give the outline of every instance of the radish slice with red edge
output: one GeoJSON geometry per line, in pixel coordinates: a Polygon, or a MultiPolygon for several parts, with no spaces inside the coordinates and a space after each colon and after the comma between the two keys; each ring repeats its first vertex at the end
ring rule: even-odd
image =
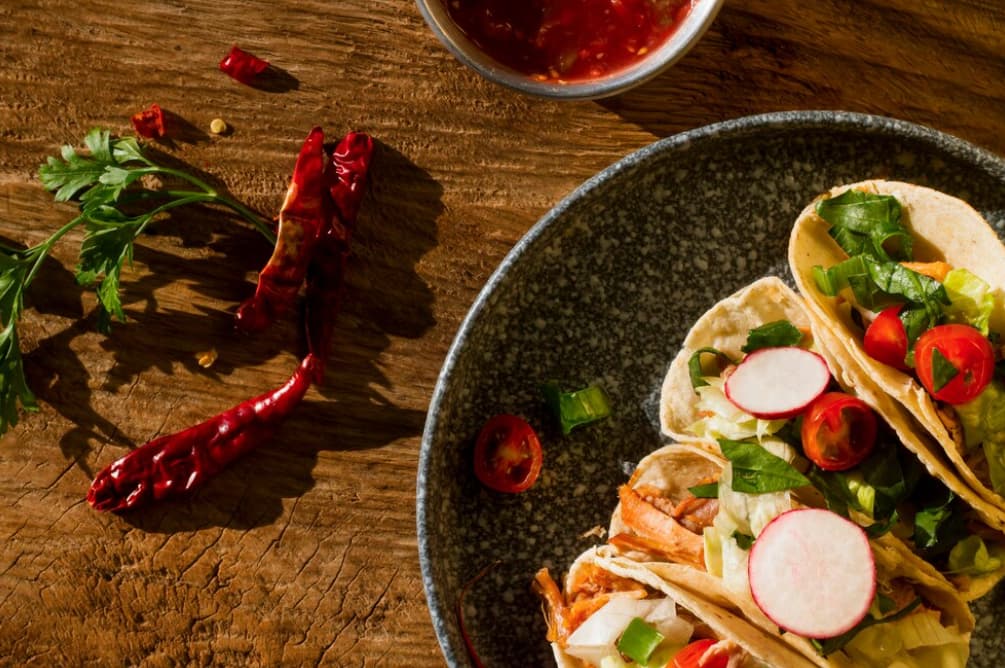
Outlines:
{"type": "Polygon", "coordinates": [[[785,346],[759,349],[746,357],[726,379],[724,388],[726,396],[735,406],[755,417],[765,419],[786,419],[799,414],[827,389],[832,377],[826,362],[819,354],[794,346],[785,346]]]}
{"type": "Polygon", "coordinates": [[[748,574],[751,592],[755,602],[769,619],[783,629],[804,637],[818,639],[836,637],[852,629],[868,614],[876,592],[876,573],[874,559],[866,533],[856,524],[830,511],[806,508],[788,511],[775,518],[762,531],[751,548],[748,564],[748,574]]]}

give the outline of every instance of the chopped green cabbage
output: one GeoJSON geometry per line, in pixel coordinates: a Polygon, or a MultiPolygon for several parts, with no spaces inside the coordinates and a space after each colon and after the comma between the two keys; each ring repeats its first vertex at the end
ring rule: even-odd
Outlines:
{"type": "Polygon", "coordinates": [[[940,620],[940,613],[936,610],[921,610],[893,622],[876,624],[861,631],[846,645],[845,650],[855,661],[855,665],[882,667],[899,666],[913,668],[952,668],[965,666],[969,653],[969,648],[966,640],[955,627],[944,627],[940,620]]]}
{"type": "Polygon", "coordinates": [[[630,664],[625,662],[619,655],[615,654],[606,656],[600,661],[600,668],[629,668],[629,666],[634,665],[634,663],[630,664]]]}
{"type": "Polygon", "coordinates": [[[850,493],[851,493],[856,504],[856,508],[867,515],[870,519],[874,519],[876,492],[876,488],[865,481],[861,471],[854,471],[846,474],[844,478],[850,493]]]}
{"type": "Polygon", "coordinates": [[[735,406],[725,395],[723,388],[724,383],[723,378],[708,376],[702,378],[709,384],[697,388],[698,398],[697,410],[704,416],[689,427],[689,431],[697,436],[714,440],[722,439],[733,440],[742,440],[755,437],[759,440],[776,432],[784,426],[786,420],[765,420],[756,418],[735,406]]]}
{"type": "Polygon", "coordinates": [[[994,380],[972,401],[956,406],[956,410],[963,426],[966,446],[968,450],[982,444],[988,464],[992,486],[998,494],[1005,494],[1005,384],[998,380],[994,380]]]}
{"type": "MultiPolygon", "coordinates": [[[[706,567],[709,573],[721,577],[725,586],[730,590],[744,592],[748,591],[747,567],[749,552],[738,545],[734,532],[756,537],[772,519],[794,507],[789,491],[750,494],[734,491],[732,487],[732,463],[727,463],[719,479],[719,509],[712,526],[705,529],[704,538],[706,567]]],[[[761,442],[764,449],[791,463],[796,457],[796,451],[780,439],[767,437],[761,442]]]]}
{"type": "Polygon", "coordinates": [[[1003,563],[1001,557],[991,554],[983,540],[978,535],[970,535],[957,543],[950,552],[948,559],[948,567],[951,572],[970,575],[981,575],[993,572],[1001,568],[1003,563]]]}
{"type": "Polygon", "coordinates": [[[943,283],[951,304],[944,309],[945,314],[950,322],[955,322],[969,324],[980,330],[983,335],[987,336],[989,332],[989,319],[994,306],[994,297],[989,285],[981,279],[965,269],[954,269],[949,271],[943,283]]]}
{"type": "Polygon", "coordinates": [[[721,578],[723,574],[722,547],[722,539],[721,535],[714,526],[708,526],[703,530],[704,554],[704,559],[707,573],[713,576],[721,578]]]}

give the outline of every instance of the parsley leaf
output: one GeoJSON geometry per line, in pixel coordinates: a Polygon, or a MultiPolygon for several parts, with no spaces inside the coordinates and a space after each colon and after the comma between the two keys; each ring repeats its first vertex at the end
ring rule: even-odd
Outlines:
{"type": "Polygon", "coordinates": [[[696,498],[718,498],[718,482],[713,482],[707,484],[699,485],[688,488],[689,492],[696,498]]]}
{"type": "Polygon", "coordinates": [[[875,311],[896,303],[907,305],[900,313],[911,346],[923,331],[939,323],[951,303],[943,283],[903,266],[900,262],[912,259],[913,240],[901,220],[901,206],[894,197],[849,190],[840,196],[819,202],[816,207],[817,213],[831,225],[829,233],[850,256],[847,260],[827,269],[818,266],[813,268],[814,279],[819,289],[828,296],[835,296],[844,288],[850,288],[859,306],[875,311]]]}
{"type": "Polygon", "coordinates": [[[931,356],[933,380],[933,389],[936,393],[943,388],[958,375],[960,371],[942,353],[937,347],[932,347],[931,356]]]}
{"type": "Polygon", "coordinates": [[[731,536],[742,550],[749,551],[756,539],[751,535],[743,533],[737,530],[733,532],[731,536]]]}
{"type": "Polygon", "coordinates": [[[160,214],[170,209],[191,204],[217,204],[233,210],[249,222],[273,244],[276,238],[267,223],[254,211],[222,194],[197,177],[178,169],[158,164],[148,158],[136,138],[114,138],[109,130],[95,128],[84,137],[84,152],[68,145],[61,147],[59,157],[51,156],[39,168],[39,180],[58,202],[76,201],[80,213],[38,245],[24,250],[0,246],[0,349],[0,434],[17,424],[20,409],[33,410],[38,408],[25,376],[16,327],[22,313],[24,294],[55,244],[70,230],[83,224],[85,231],[76,277],[81,285],[98,284],[98,329],[108,332],[112,316],[124,321],[125,315],[119,294],[123,265],[132,261],[134,239],[160,214]],[[146,175],[157,175],[165,180],[184,184],[183,189],[154,190],[144,186],[141,178],[146,175]]]}
{"type": "Polygon", "coordinates": [[[912,253],[912,239],[906,228],[901,222],[901,206],[895,197],[888,195],[880,195],[853,190],[848,190],[838,196],[820,201],[816,206],[816,213],[831,225],[829,233],[850,256],[865,254],[882,261],[901,260],[910,260],[912,253]]]}
{"type": "Polygon", "coordinates": [[[761,348],[798,345],[803,338],[803,334],[797,327],[787,320],[780,320],[767,323],[749,331],[747,341],[741,349],[742,352],[748,354],[761,348]]]}
{"type": "Polygon", "coordinates": [[[777,456],[757,444],[753,443],[720,439],[718,443],[723,454],[732,464],[732,483],[731,488],[735,491],[754,494],[782,491],[810,485],[810,481],[784,459],[777,456]]]}

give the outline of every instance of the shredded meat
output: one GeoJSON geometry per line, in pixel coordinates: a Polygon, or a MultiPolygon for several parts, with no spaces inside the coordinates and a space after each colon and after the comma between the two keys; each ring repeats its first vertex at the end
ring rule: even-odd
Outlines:
{"type": "Polygon", "coordinates": [[[718,512],[718,499],[704,498],[698,498],[690,496],[676,506],[670,514],[682,525],[693,533],[701,535],[706,527],[711,526],[718,512]]]}
{"type": "Polygon", "coordinates": [[[738,668],[748,656],[745,650],[744,650],[732,640],[721,640],[708,648],[698,662],[699,668],[704,668],[705,666],[720,665],[716,662],[726,657],[728,668],[738,668]]]}
{"type": "Polygon", "coordinates": [[[979,480],[987,486],[992,486],[988,461],[983,448],[978,447],[965,455],[965,462],[979,480]]]}
{"type": "Polygon", "coordinates": [[[962,454],[966,454],[966,449],[963,428],[960,420],[955,410],[952,406],[947,404],[937,403],[936,408],[939,417],[949,433],[957,450],[962,454]]]}
{"type": "Polygon", "coordinates": [[[916,592],[914,586],[905,578],[895,578],[889,582],[880,584],[879,588],[882,594],[891,599],[895,605],[895,610],[900,610],[916,599],[916,592]]]}
{"type": "Polygon", "coordinates": [[[673,512],[676,505],[672,499],[662,496],[660,490],[654,486],[650,485],[640,485],[634,489],[644,500],[666,514],[673,516],[673,512]]]}
{"type": "Polygon", "coordinates": [[[646,590],[644,585],[634,580],[616,575],[594,564],[583,564],[577,571],[575,581],[570,583],[570,590],[565,594],[570,603],[585,598],[592,598],[602,593],[619,592],[643,592],[643,598],[646,590]]]}

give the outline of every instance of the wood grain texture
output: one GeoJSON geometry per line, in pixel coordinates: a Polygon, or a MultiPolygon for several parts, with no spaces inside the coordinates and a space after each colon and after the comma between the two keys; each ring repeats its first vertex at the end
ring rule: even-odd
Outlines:
{"type": "Polygon", "coordinates": [[[0,11],[0,237],[11,243],[37,244],[73,215],[71,207],[53,204],[34,176],[38,163],[97,124],[127,134],[129,116],[154,101],[170,112],[176,138],[158,149],[208,176],[263,213],[278,210],[298,145],[311,125],[322,124],[332,137],[350,129],[369,132],[381,141],[351,266],[350,291],[324,388],[314,391],[273,442],[234,466],[192,499],[121,517],[94,513],[83,500],[92,475],[136,444],[185,427],[283,381],[296,363],[297,331],[293,317],[255,339],[233,333],[232,311],[253,289],[255,273],[270,253],[254,232],[216,210],[192,210],[159,223],[141,243],[123,283],[129,321],[103,337],[93,330],[94,296],[72,280],[79,234],[62,242],[32,288],[20,329],[27,373],[42,405],[0,443],[0,665],[442,665],[421,586],[415,539],[415,470],[425,413],[443,357],[477,291],[508,250],[544,212],[597,170],[659,137],[727,118],[775,110],[832,108],[883,114],[925,123],[1005,155],[1005,6],[995,2],[730,0],[703,41],[673,69],[642,88],[601,102],[544,102],[496,87],[459,65],[430,33],[410,0],[186,1],[127,3],[105,0],[6,0],[0,11]],[[215,66],[233,42],[269,60],[283,72],[262,91],[229,81],[215,66]],[[226,138],[208,135],[209,120],[220,116],[235,128],[226,138]],[[197,354],[214,347],[220,355],[212,369],[198,367],[197,354]]]}

